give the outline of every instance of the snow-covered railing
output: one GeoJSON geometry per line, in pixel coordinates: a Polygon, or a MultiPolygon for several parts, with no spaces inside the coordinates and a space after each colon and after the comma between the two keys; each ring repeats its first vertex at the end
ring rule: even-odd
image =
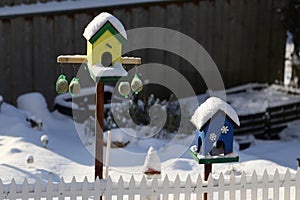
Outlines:
{"type": "Polygon", "coordinates": [[[55,1],[67,1],[65,0],[2,0],[0,4],[0,7],[5,6],[13,6],[23,4],[30,5],[28,4],[44,3],[55,1]]]}
{"type": "Polygon", "coordinates": [[[144,177],[138,181],[131,177],[129,182],[124,181],[121,176],[117,182],[113,182],[109,177],[108,180],[97,180],[89,183],[86,177],[83,182],[77,182],[74,177],[70,183],[66,183],[62,178],[59,183],[54,183],[50,181],[47,183],[41,183],[38,179],[34,184],[29,184],[26,179],[22,184],[18,184],[13,180],[8,184],[3,184],[0,180],[0,199],[51,199],[55,198],[62,199],[98,199],[102,196],[105,196],[105,199],[175,199],[194,199],[201,200],[204,193],[208,193],[208,200],[216,199],[220,200],[227,199],[249,199],[253,200],[258,199],[300,199],[300,170],[295,174],[291,174],[288,169],[285,174],[279,174],[277,169],[274,174],[269,174],[265,171],[262,176],[258,176],[255,171],[250,175],[243,174],[235,177],[233,173],[229,178],[225,178],[222,173],[217,180],[210,176],[207,181],[203,181],[200,175],[195,179],[190,176],[183,180],[176,176],[175,180],[170,180],[167,176],[163,179],[147,179],[144,177]]]}

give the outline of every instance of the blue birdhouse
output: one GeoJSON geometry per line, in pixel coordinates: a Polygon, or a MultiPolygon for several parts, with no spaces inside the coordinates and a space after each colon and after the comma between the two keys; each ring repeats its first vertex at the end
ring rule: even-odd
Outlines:
{"type": "Polygon", "coordinates": [[[196,146],[193,147],[194,155],[199,156],[196,158],[212,157],[210,156],[216,157],[221,156],[226,157],[226,155],[233,153],[233,142],[234,128],[240,125],[239,119],[237,114],[233,108],[227,103],[221,99],[216,97],[210,97],[202,104],[197,108],[193,116],[192,115],[191,121],[196,127],[196,146]]]}

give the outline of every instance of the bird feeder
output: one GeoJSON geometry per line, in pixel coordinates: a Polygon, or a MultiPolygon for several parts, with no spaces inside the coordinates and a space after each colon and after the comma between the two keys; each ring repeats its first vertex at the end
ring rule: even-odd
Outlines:
{"type": "MultiPolygon", "coordinates": [[[[198,164],[204,164],[204,180],[207,180],[212,170],[212,163],[218,163],[239,162],[239,156],[234,152],[233,147],[233,136],[235,127],[239,126],[240,124],[238,116],[235,110],[227,103],[221,99],[216,97],[210,97],[196,109],[191,119],[192,124],[196,127],[196,131],[195,138],[196,144],[190,148],[190,153],[192,157],[196,160],[198,164]]],[[[204,199],[207,200],[207,193],[204,193],[204,199]]]]}
{"type": "Polygon", "coordinates": [[[127,41],[127,35],[125,30],[121,22],[115,17],[109,13],[103,12],[92,20],[87,26],[83,34],[87,41],[87,62],[89,71],[91,76],[95,82],[109,82],[116,81],[123,76],[128,76],[126,71],[121,64],[122,46],[127,41]]]}
{"type": "Polygon", "coordinates": [[[191,121],[196,127],[196,145],[191,147],[191,153],[194,158],[201,164],[213,163],[234,162],[238,161],[240,159],[237,155],[233,150],[233,135],[235,127],[239,126],[240,124],[238,116],[234,109],[226,102],[216,97],[210,97],[202,104],[197,108],[194,114],[191,119],[191,121]]]}
{"type": "MultiPolygon", "coordinates": [[[[122,57],[122,47],[127,40],[127,34],[121,22],[115,17],[109,13],[103,12],[94,18],[86,27],[83,34],[87,42],[87,55],[61,55],[57,57],[57,62],[62,64],[63,63],[86,63],[91,77],[96,82],[96,104],[95,117],[98,123],[95,123],[95,178],[98,177],[102,180],[103,174],[103,139],[104,117],[104,83],[109,82],[117,82],[121,77],[128,76],[127,71],[123,68],[123,64],[136,65],[141,64],[141,58],[135,57],[122,57]]],[[[72,95],[80,92],[80,85],[74,74],[74,77],[70,84],[69,89],[72,95]]],[[[66,92],[67,83],[61,75],[59,84],[57,87],[59,93],[66,92]]],[[[120,85],[120,90],[124,96],[128,96],[131,88],[129,83],[120,85]]],[[[142,87],[140,81],[135,78],[133,87],[135,92],[138,92],[142,87]]]]}

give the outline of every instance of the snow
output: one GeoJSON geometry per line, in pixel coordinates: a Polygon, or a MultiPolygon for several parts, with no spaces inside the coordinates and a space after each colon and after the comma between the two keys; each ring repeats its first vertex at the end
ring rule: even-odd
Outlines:
{"type": "MultiPolygon", "coordinates": [[[[253,83],[249,83],[247,84],[227,89],[226,90],[226,102],[232,106],[239,116],[240,116],[265,112],[268,107],[273,107],[285,105],[299,102],[300,89],[290,87],[286,87],[281,85],[275,84],[267,85],[269,84],[253,83]]],[[[223,91],[210,91],[197,97],[199,102],[203,102],[211,96],[219,96],[225,93],[223,91]]],[[[189,97],[181,100],[188,106],[193,99],[189,97]]],[[[196,108],[191,108],[190,112],[193,113],[196,108]]]]}
{"type": "Polygon", "coordinates": [[[117,18],[110,14],[106,12],[102,12],[91,21],[87,26],[84,31],[83,36],[88,40],[90,40],[104,25],[108,22],[110,22],[117,31],[126,39],[127,39],[127,35],[125,30],[122,24],[117,18]]]}
{"type": "MultiPolygon", "coordinates": [[[[134,141],[136,137],[136,133],[133,129],[127,128],[123,128],[119,129],[115,129],[111,130],[112,133],[111,138],[111,142],[118,142],[123,143],[132,142],[134,141]]],[[[104,143],[107,143],[107,139],[108,131],[104,132],[104,143]]]]}
{"type": "Polygon", "coordinates": [[[33,118],[39,117],[37,118],[41,119],[39,115],[40,114],[42,113],[47,115],[48,111],[48,107],[45,98],[39,93],[30,93],[19,96],[17,99],[17,104],[18,108],[27,112],[27,113],[32,115],[36,117],[33,118]]]}
{"type": "Polygon", "coordinates": [[[144,164],[143,169],[144,174],[145,172],[154,171],[161,172],[161,166],[160,159],[157,153],[153,147],[151,146],[148,151],[147,154],[144,164]]]}
{"type": "Polygon", "coordinates": [[[94,65],[91,67],[89,67],[89,71],[90,69],[92,74],[93,73],[96,77],[110,77],[119,76],[117,77],[127,76],[128,73],[127,72],[122,66],[122,64],[118,62],[115,62],[113,66],[114,67],[105,67],[100,64],[96,65],[94,65]]]}
{"type": "Polygon", "coordinates": [[[239,126],[240,124],[238,116],[235,110],[227,103],[221,99],[216,97],[210,97],[196,109],[190,121],[200,130],[208,120],[210,120],[213,116],[215,114],[220,110],[222,111],[229,117],[239,126]]]}
{"type": "MultiPolygon", "coordinates": [[[[45,183],[50,177],[53,181],[59,181],[62,176],[66,182],[70,182],[74,175],[78,181],[83,181],[85,175],[91,182],[94,178],[94,159],[92,155],[94,148],[94,144],[87,145],[82,141],[85,136],[83,123],[74,125],[72,118],[62,115],[56,112],[49,112],[45,103],[45,99],[39,93],[32,93],[18,98],[18,104],[22,110],[4,102],[0,116],[0,178],[5,183],[9,183],[13,177],[17,183],[22,183],[25,177],[30,183],[38,179],[45,183]],[[34,115],[42,120],[44,125],[43,131],[32,129],[26,120],[24,112],[33,112],[34,115]],[[42,135],[47,135],[49,142],[46,149],[42,145],[40,139],[42,135]],[[28,155],[34,156],[34,163],[28,165],[26,159],[28,155]],[[36,104],[38,108],[34,108],[36,104]]],[[[152,138],[153,137],[142,138],[134,137],[139,134],[134,129],[115,129],[112,134],[117,133],[116,137],[124,137],[117,134],[125,134],[130,139],[130,143],[124,148],[119,148],[111,149],[111,153],[109,173],[113,181],[117,181],[122,174],[124,181],[129,181],[132,174],[136,180],[140,180],[143,175],[143,170],[146,154],[151,145],[156,150],[161,162],[161,177],[167,175],[173,181],[178,173],[180,178],[185,178],[189,175],[196,177],[203,172],[203,165],[199,165],[189,154],[190,147],[194,144],[194,135],[187,136],[174,134],[174,137],[167,140],[152,138]]],[[[277,168],[280,173],[284,173],[288,167],[293,174],[297,168],[297,163],[296,158],[299,157],[300,127],[300,121],[289,124],[289,128],[282,132],[284,139],[273,141],[256,140],[254,145],[248,149],[238,152],[240,160],[238,163],[224,164],[215,164],[213,167],[213,176],[218,177],[221,172],[229,176],[230,172],[234,172],[237,177],[244,171],[248,175],[252,174],[254,169],[259,175],[263,173],[265,169],[270,173],[274,173],[277,168]]],[[[105,146],[103,151],[106,152],[105,146]]]]}

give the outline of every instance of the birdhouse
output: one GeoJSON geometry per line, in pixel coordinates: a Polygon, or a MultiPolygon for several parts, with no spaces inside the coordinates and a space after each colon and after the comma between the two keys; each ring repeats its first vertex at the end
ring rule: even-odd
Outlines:
{"type": "Polygon", "coordinates": [[[87,62],[89,71],[92,78],[97,82],[106,82],[119,80],[118,79],[123,76],[127,76],[127,72],[123,69],[121,56],[122,54],[122,45],[127,41],[127,35],[125,30],[121,22],[115,17],[109,13],[103,12],[94,18],[87,26],[84,31],[83,35],[87,41],[87,62]]]}
{"type": "Polygon", "coordinates": [[[227,158],[219,160],[219,162],[229,162],[238,161],[238,156],[234,153],[233,148],[233,136],[235,127],[239,126],[240,124],[238,116],[234,109],[226,102],[216,97],[210,97],[202,104],[197,108],[194,114],[191,119],[192,124],[194,124],[196,128],[196,145],[191,148],[192,155],[198,161],[202,159],[211,158],[227,158]]]}

